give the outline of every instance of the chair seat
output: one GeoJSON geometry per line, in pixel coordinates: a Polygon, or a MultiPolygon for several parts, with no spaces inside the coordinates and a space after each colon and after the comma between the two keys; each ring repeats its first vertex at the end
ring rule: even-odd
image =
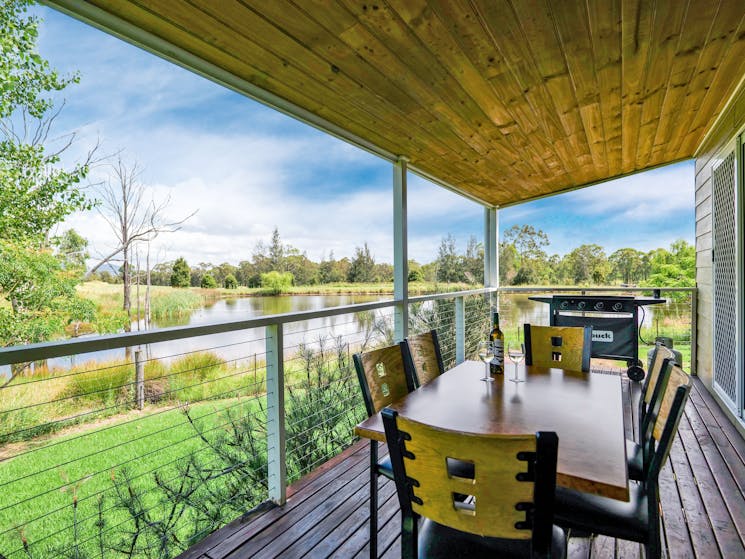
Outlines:
{"type": "Polygon", "coordinates": [[[641,483],[631,482],[630,487],[630,500],[626,502],[561,487],[556,489],[554,522],[565,529],[572,529],[595,533],[600,533],[612,537],[645,543],[649,533],[649,514],[647,497],[641,483]]]}
{"type": "Polygon", "coordinates": [[[644,481],[644,470],[643,447],[634,441],[632,440],[626,439],[626,444],[627,466],[629,479],[639,481],[644,481]]]}
{"type": "MultiPolygon", "coordinates": [[[[427,519],[423,519],[419,531],[419,558],[438,559],[469,558],[493,558],[497,557],[501,559],[524,558],[531,556],[531,540],[518,540],[484,537],[456,530],[436,523],[427,519]]],[[[553,529],[552,558],[563,558],[565,554],[566,544],[564,532],[555,525],[553,529]]]]}

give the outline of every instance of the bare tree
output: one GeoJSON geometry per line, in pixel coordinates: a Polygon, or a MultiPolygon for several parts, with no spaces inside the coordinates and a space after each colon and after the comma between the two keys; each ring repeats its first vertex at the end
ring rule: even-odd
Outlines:
{"type": "Polygon", "coordinates": [[[100,188],[100,203],[98,210],[114,232],[117,242],[115,248],[87,273],[88,278],[103,265],[117,259],[122,260],[123,294],[123,309],[131,319],[131,283],[132,279],[130,259],[134,245],[139,242],[150,242],[161,233],[176,232],[190,218],[195,215],[196,211],[179,220],[167,221],[163,215],[170,202],[170,196],[159,202],[147,197],[147,187],[141,180],[142,169],[136,161],[130,164],[125,163],[121,156],[117,156],[116,162],[112,164],[108,179],[103,182],[100,188]]]}

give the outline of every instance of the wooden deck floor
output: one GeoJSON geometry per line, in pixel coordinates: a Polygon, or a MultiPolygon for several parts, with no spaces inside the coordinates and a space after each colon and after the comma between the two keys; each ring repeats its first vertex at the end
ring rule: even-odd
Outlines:
{"type": "MultiPolygon", "coordinates": [[[[660,482],[665,544],[670,558],[745,558],[745,442],[697,378],[678,435],[660,482]]],[[[218,559],[322,557],[368,557],[368,445],[363,440],[291,487],[286,505],[258,511],[217,531],[183,555],[184,559],[218,559]]],[[[380,481],[379,550],[385,559],[400,557],[398,506],[393,483],[380,481]]],[[[638,544],[605,537],[570,538],[569,555],[570,559],[643,557],[643,551],[638,544]]],[[[628,399],[636,388],[625,383],[625,395],[628,399]]],[[[628,413],[627,432],[633,422],[628,413]]]]}

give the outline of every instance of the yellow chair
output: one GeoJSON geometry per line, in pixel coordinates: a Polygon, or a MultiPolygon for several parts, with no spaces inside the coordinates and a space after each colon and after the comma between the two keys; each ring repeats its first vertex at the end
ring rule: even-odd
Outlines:
{"type": "MultiPolygon", "coordinates": [[[[402,343],[395,345],[352,355],[368,416],[372,416],[388,405],[402,398],[414,389],[414,381],[404,364],[402,343]]],[[[382,476],[393,480],[393,472],[389,456],[378,461],[378,441],[370,441],[370,557],[377,557],[378,476],[382,476]]]]}
{"type": "Polygon", "coordinates": [[[419,557],[436,558],[524,557],[559,558],[565,555],[565,539],[563,531],[553,525],[553,507],[556,482],[556,464],[559,438],[552,431],[521,435],[484,435],[438,428],[408,419],[387,407],[382,413],[401,512],[401,557],[411,559],[419,557]],[[452,465],[456,461],[473,465],[469,475],[458,474],[452,465]]]}
{"type": "Polygon", "coordinates": [[[592,336],[592,328],[588,326],[584,327],[536,326],[525,323],[524,328],[525,359],[527,365],[535,365],[543,367],[589,372],[592,336]]]}
{"type": "Polygon", "coordinates": [[[409,370],[410,376],[413,376],[417,386],[425,385],[444,372],[444,367],[437,334],[436,329],[431,331],[408,337],[405,341],[403,346],[404,356],[404,364],[409,370]]]}

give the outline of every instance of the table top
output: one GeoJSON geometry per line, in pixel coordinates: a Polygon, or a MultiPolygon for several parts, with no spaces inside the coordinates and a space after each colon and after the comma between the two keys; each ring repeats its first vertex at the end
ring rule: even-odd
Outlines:
{"type": "MultiPolygon", "coordinates": [[[[442,428],[478,433],[525,434],[541,430],[557,432],[559,440],[557,483],[562,486],[625,501],[629,499],[621,379],[618,375],[569,371],[531,366],[520,366],[520,374],[527,382],[515,383],[508,380],[514,373],[514,366],[506,364],[506,375],[496,375],[494,383],[477,380],[484,375],[484,363],[467,360],[390,406],[401,414],[418,421],[442,428]]],[[[354,432],[359,436],[379,441],[386,441],[380,414],[375,414],[358,425],[354,432]]]]}

